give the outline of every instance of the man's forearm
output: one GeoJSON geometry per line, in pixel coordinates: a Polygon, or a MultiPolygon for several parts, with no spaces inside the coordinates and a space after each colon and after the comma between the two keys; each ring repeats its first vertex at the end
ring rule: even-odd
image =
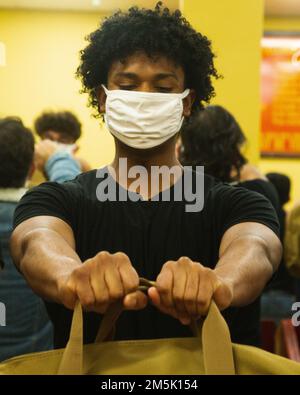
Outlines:
{"type": "Polygon", "coordinates": [[[255,300],[262,291],[265,285],[276,269],[277,263],[272,262],[266,243],[260,237],[252,236],[244,236],[233,240],[220,257],[219,261],[215,269],[216,274],[231,285],[233,292],[233,297],[232,306],[240,306],[248,304],[255,300]]]}
{"type": "Polygon", "coordinates": [[[58,280],[64,276],[68,275],[73,269],[81,264],[79,257],[69,244],[58,234],[54,231],[47,229],[39,229],[28,233],[23,239],[22,248],[22,252],[19,258],[19,262],[16,262],[27,281],[33,290],[38,294],[46,299],[60,302],[58,291],[58,280]]]}

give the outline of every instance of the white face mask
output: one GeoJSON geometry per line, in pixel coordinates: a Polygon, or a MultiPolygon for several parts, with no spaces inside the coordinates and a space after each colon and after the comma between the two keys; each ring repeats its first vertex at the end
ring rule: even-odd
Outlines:
{"type": "Polygon", "coordinates": [[[160,145],[179,132],[183,122],[183,104],[182,100],[189,95],[189,88],[180,94],[168,93],[155,93],[119,90],[108,90],[102,85],[107,96],[105,108],[106,112],[104,116],[108,129],[118,140],[131,147],[141,149],[151,148],[160,145]]]}

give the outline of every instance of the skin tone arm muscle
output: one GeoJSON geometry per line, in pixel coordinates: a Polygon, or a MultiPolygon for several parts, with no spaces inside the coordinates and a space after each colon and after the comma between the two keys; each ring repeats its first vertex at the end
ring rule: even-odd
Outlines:
{"type": "Polygon", "coordinates": [[[228,230],[223,236],[219,252],[220,258],[214,272],[222,279],[231,283],[233,291],[233,297],[231,305],[240,306],[247,304],[255,299],[262,291],[266,283],[277,269],[281,259],[282,253],[282,248],[279,240],[272,230],[261,224],[248,222],[235,225],[228,230]]]}
{"type": "Polygon", "coordinates": [[[11,241],[11,251],[15,264],[22,273],[33,290],[41,296],[58,302],[58,298],[57,279],[63,276],[73,269],[81,265],[81,261],[75,251],[75,242],[72,230],[68,224],[58,218],[46,216],[39,216],[26,220],[17,227],[13,233],[11,241]]]}
{"type": "Polygon", "coordinates": [[[119,252],[114,254],[104,251],[99,252],[96,256],[82,262],[75,251],[75,242],[73,232],[69,225],[60,219],[49,216],[41,216],[29,219],[20,224],[13,233],[11,241],[11,252],[16,265],[23,274],[29,284],[36,293],[47,299],[63,304],[69,309],[73,309],[78,299],[85,310],[104,313],[110,304],[118,300],[123,300],[124,309],[140,309],[146,306],[148,297],[138,290],[139,278],[128,257],[123,253],[119,252]]]}
{"type": "Polygon", "coordinates": [[[182,257],[176,261],[170,261],[165,263],[157,279],[157,287],[150,288],[148,292],[152,303],[164,313],[169,314],[178,319],[184,324],[190,324],[192,318],[197,319],[202,315],[206,314],[212,298],[221,310],[231,306],[241,306],[251,303],[261,292],[266,283],[277,268],[281,258],[282,250],[280,241],[273,231],[264,225],[249,222],[235,225],[228,229],[222,237],[219,252],[219,260],[214,270],[206,267],[199,262],[194,262],[187,257],[182,257]]]}

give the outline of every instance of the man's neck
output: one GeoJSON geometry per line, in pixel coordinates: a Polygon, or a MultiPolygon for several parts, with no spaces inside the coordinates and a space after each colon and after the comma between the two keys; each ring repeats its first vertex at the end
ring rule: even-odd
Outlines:
{"type": "MultiPolygon", "coordinates": [[[[116,150],[115,157],[111,165],[116,174],[117,181],[126,189],[130,189],[130,186],[139,176],[135,179],[128,176],[128,172],[135,166],[143,167],[147,171],[148,177],[144,184],[148,184],[148,196],[142,196],[145,198],[149,198],[174,184],[180,176],[182,172],[180,163],[176,156],[175,148],[176,138],[172,138],[161,146],[145,150],[134,149],[123,144],[116,140],[116,150]],[[177,170],[175,176],[171,176],[169,180],[164,183],[160,182],[156,188],[151,190],[151,172],[154,167],[158,167],[160,168],[163,166],[170,169],[175,166],[177,170]],[[122,167],[123,163],[126,163],[126,172],[122,167]],[[125,172],[126,177],[123,176],[125,172]]],[[[143,194],[139,189],[137,192],[143,194]]]]}

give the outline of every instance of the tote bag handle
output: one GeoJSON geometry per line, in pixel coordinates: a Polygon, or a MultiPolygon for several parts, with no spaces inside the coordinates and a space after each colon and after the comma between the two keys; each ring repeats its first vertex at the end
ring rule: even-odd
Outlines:
{"type": "MultiPolygon", "coordinates": [[[[205,375],[226,375],[235,374],[235,370],[232,345],[228,327],[216,304],[212,301],[210,305],[208,313],[203,323],[202,329],[198,332],[199,342],[202,337],[202,345],[205,375]]],[[[83,318],[81,305],[77,302],[73,315],[70,337],[62,357],[60,365],[58,370],[58,374],[74,374],[79,375],[83,374],[83,318]]],[[[96,338],[96,342],[101,342],[107,339],[113,328],[115,323],[122,311],[122,306],[119,302],[110,307],[104,316],[98,333],[96,338]]],[[[151,286],[155,286],[155,283],[141,278],[139,290],[145,291],[151,286]]]]}

